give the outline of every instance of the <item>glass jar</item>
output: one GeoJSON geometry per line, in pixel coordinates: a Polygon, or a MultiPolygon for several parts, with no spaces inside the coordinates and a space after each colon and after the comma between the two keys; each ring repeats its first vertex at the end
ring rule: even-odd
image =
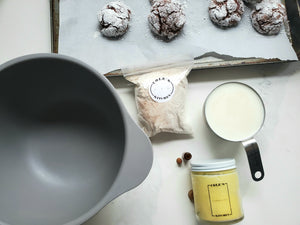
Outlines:
{"type": "Polygon", "coordinates": [[[234,159],[223,159],[219,160],[213,160],[196,163],[191,163],[191,176],[193,189],[195,210],[196,216],[199,220],[203,220],[217,222],[221,222],[238,220],[243,218],[243,213],[239,188],[239,182],[234,159]]]}

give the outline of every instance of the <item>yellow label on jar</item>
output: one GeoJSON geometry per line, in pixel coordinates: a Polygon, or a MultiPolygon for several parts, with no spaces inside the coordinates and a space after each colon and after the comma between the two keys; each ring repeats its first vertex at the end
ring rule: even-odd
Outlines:
{"type": "Polygon", "coordinates": [[[237,172],[234,170],[227,170],[229,171],[213,172],[192,172],[193,193],[194,193],[195,210],[198,217],[201,219],[209,221],[230,221],[239,219],[243,217],[243,211],[242,211],[240,195],[239,190],[239,185],[237,172]]]}

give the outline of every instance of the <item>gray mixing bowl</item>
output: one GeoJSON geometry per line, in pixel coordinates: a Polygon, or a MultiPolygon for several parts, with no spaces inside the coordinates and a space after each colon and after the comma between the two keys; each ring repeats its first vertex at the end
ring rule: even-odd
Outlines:
{"type": "Polygon", "coordinates": [[[133,121],[125,109],[109,81],[84,63],[69,57],[53,54],[36,54],[18,58],[0,66],[0,225],[73,225],[82,223],[94,215],[109,202],[119,195],[135,187],[143,181],[148,174],[152,164],[153,158],[151,145],[149,140],[133,121]]]}

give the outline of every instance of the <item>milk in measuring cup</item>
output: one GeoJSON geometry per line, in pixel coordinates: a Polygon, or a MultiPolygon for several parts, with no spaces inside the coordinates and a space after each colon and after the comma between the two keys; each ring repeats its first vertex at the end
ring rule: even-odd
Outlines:
{"type": "Polygon", "coordinates": [[[245,140],[253,136],[261,127],[263,123],[265,114],[263,102],[258,94],[250,87],[241,83],[231,82],[233,83],[226,83],[217,87],[209,96],[206,101],[204,111],[208,125],[217,135],[227,140],[234,141],[238,141],[245,140]]]}

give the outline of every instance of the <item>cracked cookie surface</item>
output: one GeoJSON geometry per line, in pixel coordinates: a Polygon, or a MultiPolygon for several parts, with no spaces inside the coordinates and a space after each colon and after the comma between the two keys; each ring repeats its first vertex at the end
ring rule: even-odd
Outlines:
{"type": "Polygon", "coordinates": [[[217,25],[226,28],[224,27],[229,27],[236,26],[241,19],[244,12],[244,4],[242,0],[211,0],[209,6],[209,14],[211,21],[217,25]]]}
{"type": "Polygon", "coordinates": [[[267,35],[275,35],[279,33],[286,17],[286,13],[285,8],[282,4],[273,2],[264,2],[257,4],[254,10],[253,9],[250,16],[252,25],[256,31],[262,34],[267,35]]]}
{"type": "Polygon", "coordinates": [[[111,37],[118,37],[126,33],[129,27],[129,23],[131,15],[131,11],[129,7],[122,2],[120,1],[114,1],[116,2],[111,2],[105,5],[98,13],[98,18],[100,25],[100,31],[104,36],[111,37]]]}
{"type": "Polygon", "coordinates": [[[183,7],[182,6],[179,2],[170,0],[161,0],[157,1],[154,1],[153,5],[152,6],[150,14],[148,17],[149,26],[153,33],[165,39],[170,40],[172,39],[179,34],[183,27],[186,21],[186,17],[183,11],[183,7]]]}

